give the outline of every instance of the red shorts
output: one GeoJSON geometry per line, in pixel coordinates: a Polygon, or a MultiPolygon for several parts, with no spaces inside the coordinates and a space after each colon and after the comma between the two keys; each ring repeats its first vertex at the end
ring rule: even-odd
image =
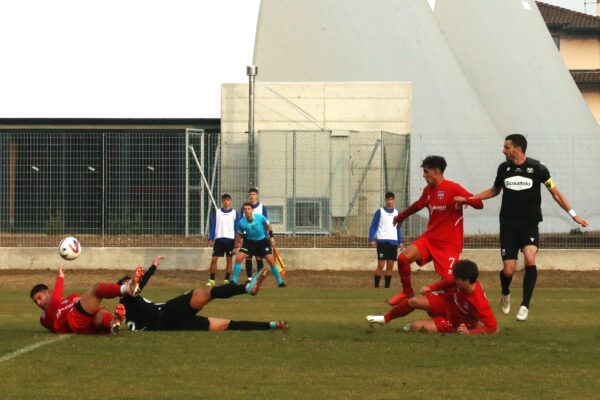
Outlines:
{"type": "Polygon", "coordinates": [[[461,251],[454,249],[446,243],[438,241],[432,241],[427,238],[422,236],[411,243],[417,247],[422,257],[417,263],[420,267],[431,261],[433,261],[435,272],[443,279],[448,277],[452,277],[452,268],[454,264],[460,257],[461,251]]]}
{"type": "Polygon", "coordinates": [[[446,296],[442,293],[428,293],[427,298],[429,302],[429,311],[428,313],[431,317],[435,325],[438,332],[443,333],[452,333],[456,331],[456,327],[446,317],[446,311],[447,303],[446,296]]]}
{"type": "Polygon", "coordinates": [[[94,323],[95,315],[90,315],[80,312],[76,307],[72,307],[74,308],[68,313],[67,318],[67,323],[70,329],[73,333],[84,334],[90,334],[97,333],[98,329],[96,328],[94,323]]]}

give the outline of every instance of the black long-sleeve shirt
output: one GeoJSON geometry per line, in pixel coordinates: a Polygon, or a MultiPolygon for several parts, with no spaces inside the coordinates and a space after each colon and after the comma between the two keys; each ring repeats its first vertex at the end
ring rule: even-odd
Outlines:
{"type": "MultiPolygon", "coordinates": [[[[161,308],[164,303],[155,303],[141,296],[132,297],[127,294],[120,296],[120,302],[125,306],[126,314],[126,323],[129,330],[155,330],[159,329],[161,308]]],[[[153,265],[143,274],[140,283],[140,290],[143,289],[156,270],[157,266],[153,265]]]]}

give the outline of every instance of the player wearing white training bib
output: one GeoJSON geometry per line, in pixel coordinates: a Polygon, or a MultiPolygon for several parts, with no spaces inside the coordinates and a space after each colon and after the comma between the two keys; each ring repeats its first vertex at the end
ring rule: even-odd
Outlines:
{"type": "Polygon", "coordinates": [[[213,246],[213,251],[210,268],[210,275],[206,286],[214,286],[215,282],[218,258],[226,256],[226,274],[223,283],[228,284],[233,266],[233,251],[236,232],[240,218],[240,214],[235,210],[231,208],[231,197],[228,193],[221,196],[222,208],[216,210],[211,217],[208,246],[213,246]]]}
{"type": "Polygon", "coordinates": [[[374,286],[378,289],[384,265],[386,266],[385,281],[385,289],[390,287],[394,262],[396,260],[399,246],[403,242],[400,227],[400,225],[394,226],[394,217],[399,214],[398,210],[394,208],[395,200],[394,193],[388,191],[385,195],[385,206],[377,210],[374,214],[369,231],[369,244],[377,247],[377,267],[374,274],[374,286]]]}

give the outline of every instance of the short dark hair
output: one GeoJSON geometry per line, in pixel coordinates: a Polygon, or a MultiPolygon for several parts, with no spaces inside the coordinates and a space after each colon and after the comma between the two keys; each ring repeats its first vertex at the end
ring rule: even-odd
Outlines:
{"type": "Polygon", "coordinates": [[[467,280],[471,283],[475,283],[478,277],[479,272],[478,267],[476,263],[470,260],[466,259],[461,259],[453,266],[452,271],[453,275],[455,279],[467,280]]]}
{"type": "Polygon", "coordinates": [[[257,193],[257,194],[259,193],[258,188],[254,187],[251,187],[248,191],[248,193],[257,193]]]}
{"type": "Polygon", "coordinates": [[[131,278],[129,275],[126,275],[117,281],[118,286],[119,285],[123,285],[126,282],[132,279],[131,278]]]}
{"type": "Polygon", "coordinates": [[[246,202],[242,204],[242,208],[247,207],[245,206],[250,206],[252,209],[252,203],[248,202],[246,202]]]}
{"type": "Polygon", "coordinates": [[[30,298],[33,299],[34,295],[39,292],[50,289],[48,287],[48,286],[42,283],[41,283],[34,285],[30,292],[30,298]]]}
{"type": "Polygon", "coordinates": [[[394,193],[392,192],[386,192],[385,195],[385,199],[389,199],[390,198],[394,199],[395,197],[394,193]]]}
{"type": "Polygon", "coordinates": [[[222,195],[221,198],[222,200],[229,199],[231,200],[231,196],[228,194],[226,193],[222,195]]]}
{"type": "Polygon", "coordinates": [[[522,149],[523,153],[525,153],[527,148],[527,140],[524,135],[520,134],[511,134],[507,136],[506,136],[505,140],[508,140],[512,142],[514,146],[519,147],[522,149]]]}
{"type": "Polygon", "coordinates": [[[441,173],[445,173],[444,172],[447,166],[447,163],[444,157],[435,155],[429,155],[431,156],[427,156],[424,160],[422,160],[421,168],[425,168],[436,169],[440,170],[441,173]]]}

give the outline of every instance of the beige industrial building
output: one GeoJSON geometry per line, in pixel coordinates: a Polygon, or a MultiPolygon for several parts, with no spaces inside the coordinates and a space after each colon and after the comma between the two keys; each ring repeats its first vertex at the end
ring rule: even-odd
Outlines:
{"type": "Polygon", "coordinates": [[[564,61],[571,73],[586,102],[589,106],[596,120],[600,123],[600,17],[586,14],[539,2],[537,4],[541,14],[564,61]]]}

